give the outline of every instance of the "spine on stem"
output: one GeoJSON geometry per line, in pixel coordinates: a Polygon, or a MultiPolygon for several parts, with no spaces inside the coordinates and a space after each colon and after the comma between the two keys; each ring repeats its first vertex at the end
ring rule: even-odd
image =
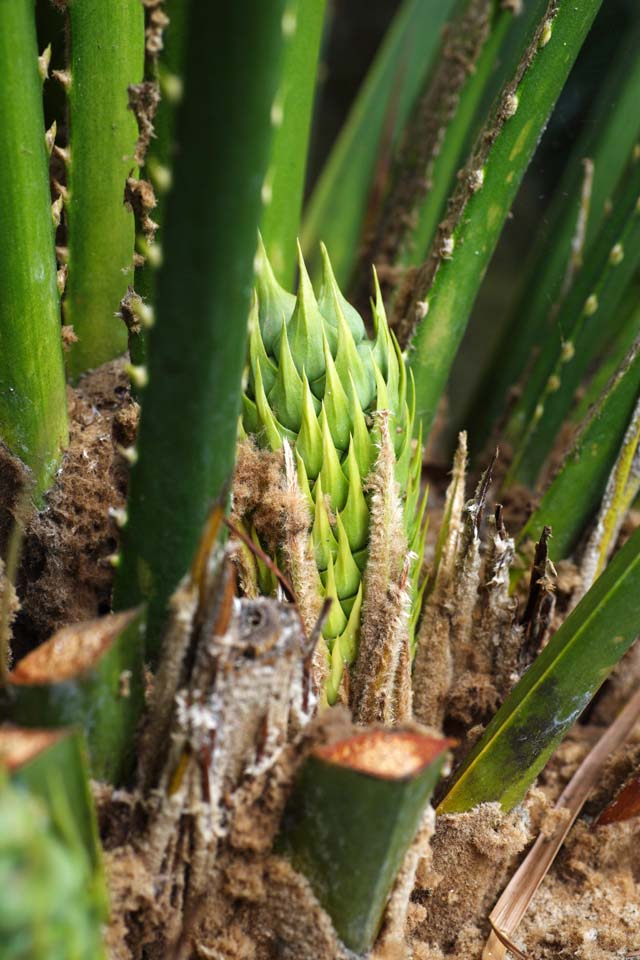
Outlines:
{"type": "Polygon", "coordinates": [[[126,352],[128,331],[117,313],[128,286],[133,283],[135,226],[133,214],[124,203],[127,181],[137,175],[136,147],[138,132],[135,115],[129,104],[128,88],[142,81],[144,61],[144,10],[139,0],[68,0],[70,59],[68,71],[55,74],[67,91],[69,107],[69,143],[62,156],[66,169],[67,184],[62,194],[66,211],[68,234],[68,281],[63,305],[65,324],[72,326],[76,339],[70,347],[66,362],[72,378],[126,352]]]}
{"type": "Polygon", "coordinates": [[[0,441],[33,472],[36,499],[46,491],[55,473],[68,438],[66,400],[54,242],[55,203],[52,211],[49,187],[48,155],[56,135],[52,129],[46,136],[41,89],[47,69],[47,58],[38,59],[34,8],[28,0],[0,3],[0,61],[4,65],[0,94],[0,154],[4,159],[0,184],[0,441]]]}

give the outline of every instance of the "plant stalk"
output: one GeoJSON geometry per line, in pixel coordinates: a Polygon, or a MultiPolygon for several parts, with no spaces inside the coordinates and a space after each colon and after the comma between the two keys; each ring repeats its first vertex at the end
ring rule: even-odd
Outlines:
{"type": "Polygon", "coordinates": [[[205,0],[192,0],[187,23],[184,96],[178,109],[173,187],[167,199],[163,265],[157,279],[157,321],[149,336],[148,386],[143,391],[137,462],[132,473],[123,557],[116,584],[116,603],[121,609],[148,600],[147,646],[152,660],[157,656],[169,598],[191,563],[210,506],[216,498],[223,498],[231,483],[247,341],[247,324],[257,230],[262,210],[261,194],[272,131],[271,110],[278,81],[283,45],[283,0],[268,5],[259,0],[244,0],[221,9],[205,0]]]}
{"type": "Polygon", "coordinates": [[[67,414],[54,241],[42,96],[42,78],[38,69],[38,55],[33,4],[28,0],[1,0],[0,5],[0,62],[4,65],[0,90],[0,154],[3,159],[0,181],[0,440],[33,472],[35,496],[38,500],[50,485],[68,440],[67,414]]]}

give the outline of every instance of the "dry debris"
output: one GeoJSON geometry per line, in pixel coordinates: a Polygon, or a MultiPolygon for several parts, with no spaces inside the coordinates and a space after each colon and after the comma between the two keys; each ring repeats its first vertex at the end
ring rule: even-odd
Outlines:
{"type": "MultiPolygon", "coordinates": [[[[63,626],[93,618],[109,611],[113,571],[111,557],[118,550],[119,532],[115,519],[126,504],[127,466],[117,449],[132,446],[137,426],[138,406],[131,398],[123,361],[114,361],[82,377],[76,388],[68,388],[70,427],[70,442],[54,485],[47,495],[44,508],[26,520],[16,587],[22,607],[15,624],[14,655],[19,658],[63,626]]],[[[13,516],[19,486],[15,469],[11,475],[15,482],[2,485],[2,498],[9,517],[13,516]]]]}

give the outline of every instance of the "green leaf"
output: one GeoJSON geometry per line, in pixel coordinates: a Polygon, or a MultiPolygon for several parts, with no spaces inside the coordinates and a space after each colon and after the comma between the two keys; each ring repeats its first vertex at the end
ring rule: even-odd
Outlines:
{"type": "Polygon", "coordinates": [[[613,207],[590,251],[555,319],[554,330],[548,332],[542,344],[541,351],[505,429],[505,436],[515,450],[506,481],[534,485],[551,450],[564,420],[570,411],[575,393],[588,369],[601,350],[606,337],[611,336],[620,303],[640,263],[640,158],[634,152],[630,170],[625,172],[613,202],[613,207]]]}
{"type": "Polygon", "coordinates": [[[613,326],[619,328],[604,354],[599,360],[597,367],[586,385],[582,396],[572,411],[570,419],[573,424],[579,426],[584,423],[592,408],[598,401],[609,381],[623,363],[635,340],[640,334],[640,289],[636,282],[628,288],[620,309],[621,316],[615,320],[613,326]]]}
{"type": "Polygon", "coordinates": [[[483,802],[499,802],[506,811],[512,809],[522,798],[561,740],[586,707],[597,690],[637,637],[640,620],[640,530],[637,530],[563,624],[509,695],[456,775],[454,782],[438,808],[439,813],[464,812],[483,802]]]}
{"type": "Polygon", "coordinates": [[[428,75],[440,45],[441,30],[457,0],[405,0],[394,20],[351,110],[348,118],[312,193],[303,221],[302,246],[314,278],[321,273],[319,242],[324,241],[331,252],[333,266],[340,286],[347,284],[357,252],[370,190],[381,143],[389,126],[395,143],[403,128],[416,96],[428,75]]]}
{"type": "Polygon", "coordinates": [[[0,745],[11,779],[0,769],[0,872],[3,894],[0,904],[0,936],[3,960],[68,960],[103,960],[102,926],[108,919],[106,887],[100,857],[96,823],[83,750],[78,737],[67,732],[47,734],[14,728],[0,731],[0,745]]]}
{"type": "Polygon", "coordinates": [[[258,301],[260,329],[265,350],[275,356],[277,352],[283,317],[289,323],[296,306],[296,297],[283,288],[277,281],[271,265],[261,236],[258,236],[258,250],[256,260],[256,286],[258,301]]]}
{"type": "Polygon", "coordinates": [[[82,844],[94,870],[97,890],[103,902],[103,919],[107,916],[107,894],[102,871],[102,853],[95,810],[89,781],[90,773],[87,761],[87,746],[84,736],[79,731],[57,730],[46,731],[5,725],[0,731],[0,751],[13,783],[27,790],[44,801],[63,839],[82,844]],[[65,793],[61,802],[60,793],[65,793]]]}
{"type": "Polygon", "coordinates": [[[405,322],[411,327],[419,321],[409,348],[409,363],[415,377],[417,418],[423,423],[424,438],[428,436],[450,369],[482,280],[509,212],[519,185],[557,98],[600,6],[602,0],[586,0],[578,5],[568,0],[552,0],[511,82],[500,96],[490,124],[482,133],[452,202],[450,217],[436,238],[434,253],[412,281],[405,295],[400,291],[398,300],[406,306],[405,322]]]}
{"type": "Polygon", "coordinates": [[[297,370],[292,357],[287,334],[287,327],[283,317],[279,349],[279,359],[275,383],[268,396],[269,403],[279,422],[289,429],[297,432],[301,425],[305,391],[305,386],[297,370]]]}
{"type": "Polygon", "coordinates": [[[553,335],[553,312],[551,306],[558,303],[571,251],[581,199],[584,158],[591,158],[594,166],[584,253],[588,251],[605,218],[607,205],[628,161],[629,153],[640,134],[640,113],[636,108],[640,95],[640,18],[631,19],[630,34],[596,92],[596,99],[586,119],[585,130],[574,146],[543,223],[539,224],[530,253],[523,267],[523,276],[494,356],[469,406],[468,422],[471,448],[476,452],[483,448],[503,410],[508,391],[519,382],[543,336],[553,335]]]}
{"type": "Polygon", "coordinates": [[[576,439],[561,468],[519,536],[520,544],[527,539],[538,540],[545,525],[552,527],[553,536],[550,546],[553,559],[558,560],[569,556],[597,509],[640,393],[640,342],[633,349],[611,382],[605,388],[599,402],[576,439]]]}
{"type": "Polygon", "coordinates": [[[305,373],[311,383],[325,374],[325,364],[323,346],[325,339],[323,318],[320,312],[306,267],[299,248],[298,252],[299,280],[298,294],[292,316],[288,324],[288,332],[293,360],[300,374],[305,373]]]}
{"type": "MultiPolygon", "coordinates": [[[[446,202],[454,186],[457,172],[464,164],[463,150],[468,144],[469,131],[473,125],[478,105],[495,69],[496,59],[514,18],[513,9],[503,9],[494,13],[487,40],[482,46],[474,68],[460,91],[455,112],[450,122],[444,125],[444,135],[438,143],[438,151],[428,172],[428,179],[432,184],[426,195],[424,202],[417,208],[416,215],[407,219],[409,227],[396,257],[396,263],[405,267],[420,264],[426,256],[445,211],[446,202]]],[[[519,24],[525,18],[519,17],[519,24]]]]}
{"type": "Polygon", "coordinates": [[[265,184],[268,196],[261,223],[261,231],[270,261],[280,282],[289,288],[292,284],[296,265],[294,255],[295,243],[300,231],[300,221],[307,155],[316,82],[317,66],[324,20],[325,0],[316,0],[312,3],[306,3],[301,0],[288,0],[284,16],[286,43],[280,84],[271,109],[271,119],[274,129],[265,184]]]}

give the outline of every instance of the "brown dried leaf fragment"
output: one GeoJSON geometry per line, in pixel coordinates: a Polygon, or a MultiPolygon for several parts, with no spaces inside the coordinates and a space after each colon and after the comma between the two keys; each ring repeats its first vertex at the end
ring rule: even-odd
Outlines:
{"type": "Polygon", "coordinates": [[[601,826],[630,819],[640,814],[640,773],[636,772],[627,781],[616,796],[601,813],[596,822],[595,826],[601,826]]]}
{"type": "Polygon", "coordinates": [[[534,660],[541,648],[552,619],[555,603],[555,585],[556,571],[548,555],[548,542],[551,537],[551,528],[545,525],[539,541],[536,545],[531,574],[528,601],[521,619],[521,624],[523,631],[523,640],[520,652],[520,671],[523,672],[534,660]]]}

